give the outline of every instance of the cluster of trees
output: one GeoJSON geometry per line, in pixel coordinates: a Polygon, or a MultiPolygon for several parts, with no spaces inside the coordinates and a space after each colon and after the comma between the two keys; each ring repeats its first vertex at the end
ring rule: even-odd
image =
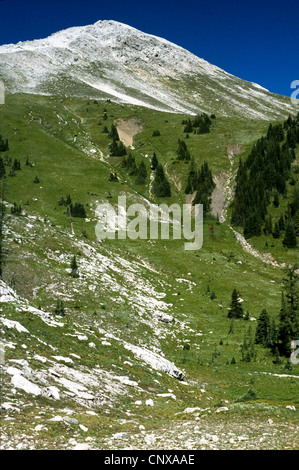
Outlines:
{"type": "Polygon", "coordinates": [[[71,216],[74,217],[82,218],[86,218],[86,212],[84,207],[82,203],[80,203],[76,202],[73,207],[72,203],[70,207],[71,216]]]}
{"type": "Polygon", "coordinates": [[[116,140],[113,140],[111,144],[109,146],[110,156],[124,156],[128,153],[127,152],[126,148],[122,142],[122,141],[117,142],[116,140]]]}
{"type": "Polygon", "coordinates": [[[59,201],[58,203],[60,206],[64,206],[68,208],[69,208],[70,214],[73,217],[86,218],[86,212],[84,207],[82,203],[77,202],[73,205],[70,195],[67,195],[66,199],[65,200],[63,196],[59,201]]]}
{"type": "MultiPolygon", "coordinates": [[[[283,217],[282,213],[277,221],[273,222],[271,214],[265,217],[265,222],[263,232],[267,235],[269,234],[273,236],[274,239],[279,239],[284,233],[283,245],[289,248],[295,248],[297,245],[297,238],[296,238],[299,234],[299,212],[297,208],[293,218],[289,213],[289,216],[285,214],[283,217]]],[[[299,196],[299,190],[298,193],[299,196]]]]}
{"type": "Polygon", "coordinates": [[[5,166],[9,167],[8,177],[9,176],[11,177],[16,175],[16,171],[21,171],[21,164],[20,160],[16,159],[12,160],[13,159],[9,156],[5,156],[5,158],[0,157],[0,178],[2,178],[6,176],[6,171],[5,166]]]}
{"type": "Polygon", "coordinates": [[[211,199],[211,195],[215,186],[213,179],[211,170],[210,170],[207,162],[204,163],[198,171],[194,158],[192,158],[190,164],[187,182],[185,190],[185,194],[191,194],[196,191],[195,197],[192,204],[203,204],[203,209],[206,214],[210,209],[211,199]]]}
{"type": "Polygon", "coordinates": [[[291,341],[299,338],[299,301],[298,268],[297,264],[287,269],[286,275],[283,281],[283,285],[281,307],[278,318],[278,324],[276,325],[275,319],[270,316],[265,308],[263,309],[258,319],[255,338],[255,342],[266,348],[269,348],[276,357],[277,353],[284,356],[289,356],[291,351],[291,341]]]}
{"type": "Polygon", "coordinates": [[[211,119],[215,119],[216,115],[211,115],[211,117],[204,113],[203,112],[200,116],[199,114],[192,120],[190,119],[181,121],[183,126],[184,124],[184,132],[188,134],[189,133],[202,134],[209,133],[210,131],[210,127],[212,123],[211,119]]]}
{"type": "Polygon", "coordinates": [[[286,141],[289,147],[294,149],[299,142],[299,111],[297,115],[294,119],[290,115],[285,121],[283,125],[283,126],[286,131],[286,141]]]}
{"type": "MultiPolygon", "coordinates": [[[[273,316],[270,316],[266,309],[262,309],[258,319],[254,337],[249,330],[245,336],[243,345],[241,348],[243,360],[250,360],[255,357],[254,344],[257,344],[269,349],[274,356],[277,363],[280,356],[289,357],[292,349],[292,341],[299,338],[299,304],[298,265],[290,266],[286,271],[286,275],[283,280],[283,285],[281,307],[278,317],[278,323],[273,316]]],[[[242,300],[238,292],[235,288],[232,293],[230,307],[227,316],[233,320],[238,319],[249,319],[249,313],[245,314],[242,304],[242,300]]],[[[231,325],[230,332],[234,331],[231,325]]]]}
{"type": "Polygon", "coordinates": [[[128,156],[129,157],[124,157],[122,161],[122,168],[126,169],[128,172],[130,176],[136,176],[135,180],[135,184],[140,185],[141,185],[145,184],[147,177],[147,171],[146,166],[144,161],[142,160],[138,166],[136,163],[135,158],[130,152],[128,156]]]}
{"type": "MultiPolygon", "coordinates": [[[[235,197],[232,206],[232,212],[231,223],[244,227],[244,236],[247,238],[261,235],[263,226],[266,222],[267,208],[273,198],[274,205],[279,205],[279,194],[286,195],[286,182],[290,177],[291,165],[295,158],[295,149],[298,137],[299,116],[295,119],[289,118],[282,124],[274,125],[270,124],[266,136],[259,139],[253,147],[245,162],[240,161],[236,181],[235,197]]],[[[265,229],[269,231],[269,220],[265,229]]],[[[279,233],[276,227],[276,235],[279,233]]]]}

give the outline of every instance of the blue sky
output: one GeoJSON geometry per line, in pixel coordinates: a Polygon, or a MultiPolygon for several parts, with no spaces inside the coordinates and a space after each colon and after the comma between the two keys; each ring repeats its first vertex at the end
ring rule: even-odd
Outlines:
{"type": "Polygon", "coordinates": [[[0,44],[13,43],[45,37],[59,30],[74,26],[80,26],[93,23],[101,19],[111,19],[122,22],[148,33],[163,37],[183,47],[232,74],[246,80],[258,83],[273,92],[290,96],[292,91],[290,85],[293,80],[299,80],[299,41],[298,12],[296,2],[284,2],[261,0],[251,0],[248,4],[241,1],[199,0],[183,1],[171,0],[121,0],[0,0],[0,44]]]}

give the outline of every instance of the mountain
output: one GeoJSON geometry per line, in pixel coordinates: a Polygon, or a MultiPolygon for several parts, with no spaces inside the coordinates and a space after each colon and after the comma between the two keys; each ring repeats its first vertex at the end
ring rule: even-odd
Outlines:
{"type": "MultiPolygon", "coordinates": [[[[298,312],[298,272],[283,269],[298,260],[298,249],[286,234],[299,229],[299,116],[277,123],[266,121],[267,114],[273,119],[287,111],[286,100],[233,77],[176,46],[115,22],[99,22],[92,26],[61,31],[48,39],[0,47],[2,74],[9,92],[0,108],[0,314],[1,449],[104,449],[108,450],[165,449],[298,449],[298,393],[299,363],[288,355],[288,337],[298,312]],[[185,250],[185,226],[177,239],[170,226],[169,239],[151,233],[157,205],[191,204],[202,194],[206,209],[203,226],[203,244],[199,250],[185,250]],[[118,213],[119,196],[126,196],[127,208],[146,209],[149,223],[149,238],[99,238],[99,219],[108,202],[118,213]],[[251,229],[261,226],[260,234],[244,239],[245,227],[232,223],[232,210],[237,207],[240,219],[250,203],[251,229]],[[201,92],[202,109],[215,111],[216,116],[182,116],[182,111],[198,112],[193,90],[201,92]],[[112,156],[116,143],[116,130],[126,147],[126,157],[112,156]],[[157,190],[167,182],[171,185],[167,197],[157,190]],[[238,87],[248,90],[247,104],[238,87]],[[213,99],[222,90],[222,104],[213,99]],[[211,194],[211,212],[207,211],[211,194]]],[[[128,214],[128,232],[138,222],[128,214]]],[[[113,222],[113,214],[108,213],[108,225],[113,222]]]]}
{"type": "Polygon", "coordinates": [[[287,116],[293,109],[286,97],[275,95],[257,84],[239,79],[182,48],[164,39],[141,32],[127,25],[113,21],[99,21],[92,25],[70,28],[56,33],[45,39],[24,42],[0,46],[0,76],[4,82],[8,92],[53,95],[63,95],[113,100],[122,103],[129,103],[164,111],[196,114],[200,112],[215,113],[225,116],[235,116],[262,119],[277,119],[287,116]]]}

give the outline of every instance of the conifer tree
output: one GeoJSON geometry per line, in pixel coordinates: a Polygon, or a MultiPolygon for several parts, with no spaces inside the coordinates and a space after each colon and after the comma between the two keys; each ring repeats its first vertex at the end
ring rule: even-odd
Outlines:
{"type": "Polygon", "coordinates": [[[144,161],[141,161],[141,162],[137,170],[137,176],[134,184],[141,185],[145,184],[147,176],[147,172],[146,167],[144,161]]]}
{"type": "Polygon", "coordinates": [[[281,215],[278,223],[279,227],[279,228],[282,232],[285,228],[285,224],[283,215],[281,215]]]}
{"type": "Polygon", "coordinates": [[[228,314],[229,319],[230,318],[243,318],[244,313],[240,298],[239,299],[239,294],[236,288],[234,288],[232,294],[231,298],[231,302],[228,314]]]}
{"type": "Polygon", "coordinates": [[[171,195],[171,190],[170,185],[164,173],[163,166],[159,163],[157,166],[155,176],[152,187],[153,189],[153,193],[158,197],[170,197],[171,195]]]}
{"type": "Polygon", "coordinates": [[[116,128],[115,124],[112,124],[111,126],[111,130],[109,135],[113,140],[118,141],[119,141],[119,135],[117,130],[117,126],[116,128]]]}
{"type": "Polygon", "coordinates": [[[158,160],[155,152],[154,151],[153,156],[151,162],[151,168],[154,172],[156,169],[158,164],[158,160]]]}
{"type": "Polygon", "coordinates": [[[272,326],[271,325],[271,320],[269,315],[266,309],[263,309],[259,317],[257,322],[257,326],[255,336],[255,342],[256,344],[260,344],[265,347],[270,347],[272,343],[271,330],[272,326]]]}
{"type": "Polygon", "coordinates": [[[296,234],[294,225],[292,221],[293,220],[291,220],[287,222],[285,229],[285,236],[283,240],[283,245],[287,247],[288,248],[296,248],[297,244],[296,234]]]}
{"type": "Polygon", "coordinates": [[[178,139],[178,141],[177,156],[178,160],[190,160],[191,156],[186,144],[185,141],[178,139]]]}

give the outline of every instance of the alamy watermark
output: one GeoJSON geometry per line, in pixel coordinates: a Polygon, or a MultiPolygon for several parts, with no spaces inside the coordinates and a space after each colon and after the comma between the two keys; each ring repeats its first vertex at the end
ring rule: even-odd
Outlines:
{"type": "Polygon", "coordinates": [[[179,239],[183,238],[189,241],[184,243],[184,250],[198,250],[202,247],[203,241],[203,204],[197,204],[193,206],[191,204],[183,204],[183,208],[178,204],[173,204],[169,206],[165,204],[150,204],[148,209],[144,204],[133,204],[127,207],[127,203],[126,196],[118,196],[117,213],[113,206],[108,203],[104,203],[97,206],[96,213],[98,220],[95,231],[98,240],[111,239],[116,239],[116,234],[118,239],[123,240],[128,238],[132,240],[143,239],[158,240],[156,239],[169,240],[171,237],[171,230],[173,239],[179,239]]]}
{"type": "Polygon", "coordinates": [[[293,93],[291,95],[291,100],[292,104],[297,105],[299,104],[299,80],[293,80],[291,84],[291,89],[294,89],[293,93]]]}
{"type": "Polygon", "coordinates": [[[0,105],[3,104],[5,104],[5,87],[4,82],[0,80],[0,105]]]}

